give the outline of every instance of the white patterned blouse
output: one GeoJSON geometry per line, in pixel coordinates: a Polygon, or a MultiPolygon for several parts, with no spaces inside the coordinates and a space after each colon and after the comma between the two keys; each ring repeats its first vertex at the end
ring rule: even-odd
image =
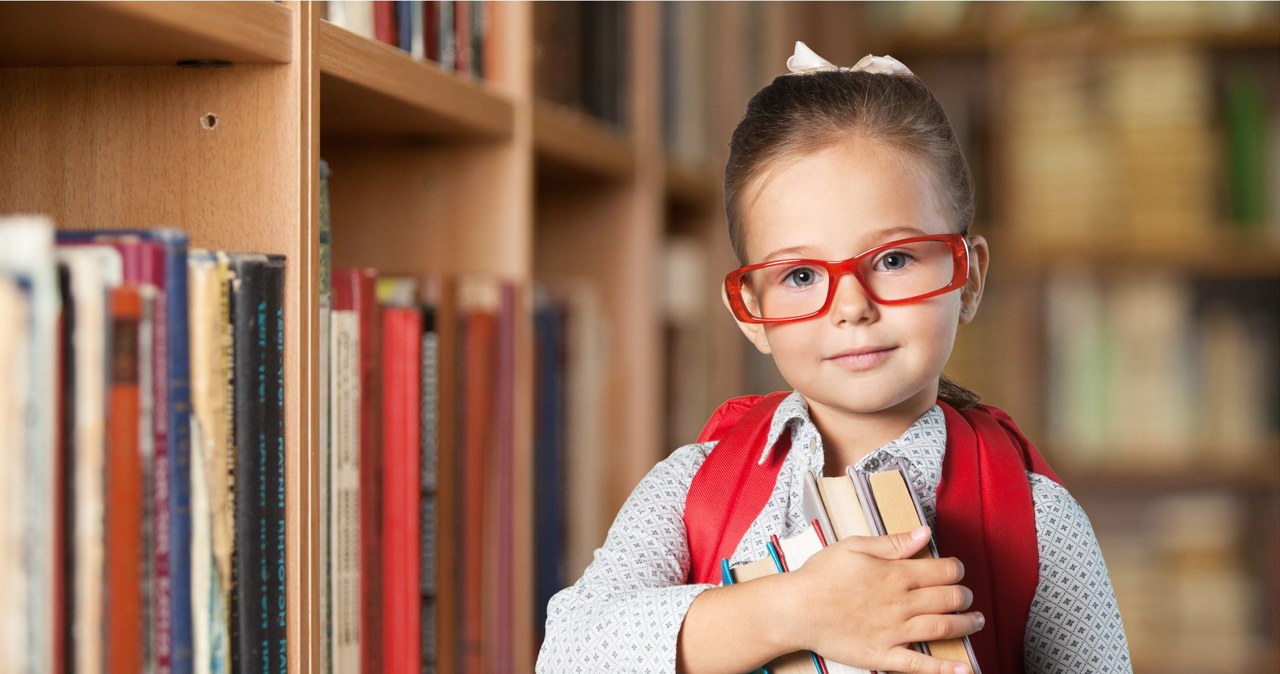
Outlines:
{"type": "MultiPolygon", "coordinates": [[[[653,468],[629,496],[581,579],[555,595],[549,603],[545,637],[536,667],[543,674],[567,672],[675,672],[677,636],[687,610],[696,596],[713,585],[685,585],[690,559],[683,520],[684,502],[693,476],[714,446],[714,442],[683,446],[653,468]]],[[[1029,474],[1038,533],[1040,580],[1028,620],[1024,648],[1027,674],[1132,673],[1125,634],[1109,577],[1092,527],[1084,512],[1066,490],[1044,476],[1029,474]]],[[[767,447],[787,428],[792,434],[792,449],[785,459],[772,495],[729,561],[734,565],[765,557],[769,535],[790,536],[808,526],[802,508],[803,470],[822,475],[824,459],[822,440],[801,396],[794,392],[783,401],[774,416],[767,447]]],[[[935,519],[936,495],[946,443],[946,424],[941,408],[933,406],[900,437],[859,461],[859,469],[899,457],[907,460],[909,477],[930,525],[935,519]]]]}

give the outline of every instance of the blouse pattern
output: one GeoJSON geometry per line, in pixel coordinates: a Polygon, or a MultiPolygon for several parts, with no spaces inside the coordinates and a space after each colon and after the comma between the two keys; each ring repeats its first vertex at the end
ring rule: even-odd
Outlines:
{"type": "MultiPolygon", "coordinates": [[[[682,514],[691,480],[716,443],[684,445],[654,467],[630,494],[581,579],[552,597],[536,670],[541,673],[618,672],[657,673],[675,672],[677,639],[685,614],[697,595],[715,585],[685,583],[691,561],[682,514]]],[[[1127,642],[1110,579],[1091,524],[1078,504],[1063,487],[1043,476],[1029,473],[1038,538],[1040,578],[1026,627],[1024,654],[1027,674],[1117,674],[1133,672],[1127,642]]],[[[779,405],[771,424],[765,453],[783,432],[791,432],[792,444],[768,502],[747,531],[729,563],[744,564],[767,556],[766,543],[771,535],[791,536],[809,526],[803,510],[804,473],[824,474],[823,442],[800,394],[793,392],[779,405]]],[[[898,438],[863,458],[856,467],[871,471],[896,458],[905,459],[910,482],[931,527],[936,517],[936,495],[946,443],[946,423],[941,407],[933,406],[898,438]]]]}

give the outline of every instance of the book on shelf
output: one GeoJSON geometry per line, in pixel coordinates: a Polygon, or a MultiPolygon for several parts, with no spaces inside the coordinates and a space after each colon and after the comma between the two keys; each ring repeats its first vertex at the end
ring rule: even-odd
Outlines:
{"type": "Polygon", "coordinates": [[[325,19],[363,37],[398,48],[414,59],[434,62],[444,69],[482,79],[493,77],[497,45],[493,35],[494,11],[492,2],[476,0],[350,0],[327,2],[325,19]]]}
{"type": "MultiPolygon", "coordinates": [[[[815,478],[809,473],[803,487],[804,511],[811,525],[788,537],[773,536],[766,546],[770,557],[731,567],[726,559],[722,563],[722,578],[725,585],[744,582],[767,575],[795,571],[830,543],[852,536],[878,535],[907,533],[923,525],[925,521],[918,499],[907,480],[905,462],[896,459],[877,471],[847,469],[846,476],[815,478]]],[[[805,652],[788,654],[771,661],[766,667],[771,674],[783,672],[843,672],[854,674],[868,671],[805,652]]],[[[968,664],[975,673],[980,671],[967,636],[959,639],[938,640],[913,645],[917,650],[943,660],[968,664]]],[[[917,553],[916,558],[938,557],[937,549],[931,541],[929,546],[917,553]]]]}
{"type": "Polygon", "coordinates": [[[237,454],[235,461],[236,554],[237,562],[234,581],[239,622],[235,630],[238,644],[238,666],[261,671],[283,671],[287,661],[287,634],[285,620],[285,546],[283,398],[283,261],[277,256],[248,253],[232,253],[228,262],[235,276],[230,291],[230,305],[234,329],[234,431],[237,454]]]}

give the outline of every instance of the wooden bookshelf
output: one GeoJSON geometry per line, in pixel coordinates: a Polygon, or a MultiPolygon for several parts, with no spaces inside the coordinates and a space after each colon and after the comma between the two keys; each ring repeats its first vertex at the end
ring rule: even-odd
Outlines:
{"type": "MultiPolygon", "coordinates": [[[[12,2],[0,6],[0,127],[19,132],[0,134],[0,161],[11,168],[0,188],[0,212],[44,212],[64,227],[179,227],[190,231],[192,246],[277,253],[286,255],[286,398],[289,667],[296,672],[319,668],[319,398],[319,160],[331,166],[332,259],[334,266],[367,266],[398,275],[490,273],[527,288],[540,278],[573,273],[593,285],[603,299],[613,351],[600,417],[610,439],[597,503],[605,526],[637,480],[664,454],[661,394],[663,351],[658,299],[636,284],[646,277],[658,282],[669,218],[681,218],[712,246],[723,241],[716,156],[671,165],[661,141],[661,8],[644,2],[629,6],[626,130],[534,98],[534,14],[529,3],[494,3],[494,76],[486,81],[450,71],[326,21],[323,3],[157,2],[46,3],[12,2]]],[[[514,671],[531,671],[538,646],[532,621],[532,428],[533,366],[529,303],[522,300],[516,351],[516,570],[512,646],[514,671]]],[[[738,366],[732,345],[716,363],[732,382],[738,366]]]]}

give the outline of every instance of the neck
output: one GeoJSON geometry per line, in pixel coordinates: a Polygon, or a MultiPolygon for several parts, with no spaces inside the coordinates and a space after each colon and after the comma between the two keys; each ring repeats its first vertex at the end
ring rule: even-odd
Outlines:
{"type": "Polygon", "coordinates": [[[822,436],[824,451],[824,475],[829,476],[843,475],[846,467],[854,465],[866,456],[901,436],[916,421],[936,403],[936,395],[921,401],[908,401],[890,410],[885,410],[870,414],[859,414],[809,401],[810,416],[822,436]]]}

